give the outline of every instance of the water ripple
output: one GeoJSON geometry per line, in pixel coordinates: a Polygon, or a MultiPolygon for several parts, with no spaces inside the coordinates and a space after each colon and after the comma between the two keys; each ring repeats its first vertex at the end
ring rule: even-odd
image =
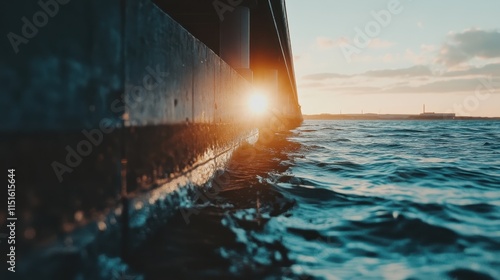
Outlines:
{"type": "Polygon", "coordinates": [[[272,143],[258,144],[249,156],[247,151],[236,153],[224,174],[226,179],[216,195],[193,206],[198,214],[193,216],[190,225],[186,225],[180,215],[160,230],[135,255],[135,269],[145,275],[169,275],[178,279],[482,279],[500,279],[500,166],[500,122],[407,121],[308,121],[291,133],[278,134],[272,143]]]}

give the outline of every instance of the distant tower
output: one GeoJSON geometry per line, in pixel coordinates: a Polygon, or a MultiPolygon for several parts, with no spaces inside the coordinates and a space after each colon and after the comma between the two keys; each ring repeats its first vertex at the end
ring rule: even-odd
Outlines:
{"type": "Polygon", "coordinates": [[[423,104],[423,113],[425,114],[426,111],[425,104],[423,104]]]}

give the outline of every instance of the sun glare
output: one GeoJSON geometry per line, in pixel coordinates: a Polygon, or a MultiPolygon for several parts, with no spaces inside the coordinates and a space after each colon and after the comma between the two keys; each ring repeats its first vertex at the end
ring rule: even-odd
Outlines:
{"type": "Polygon", "coordinates": [[[256,114],[260,114],[264,113],[267,109],[268,105],[267,97],[261,94],[254,94],[250,96],[249,101],[249,107],[251,112],[256,114]]]}

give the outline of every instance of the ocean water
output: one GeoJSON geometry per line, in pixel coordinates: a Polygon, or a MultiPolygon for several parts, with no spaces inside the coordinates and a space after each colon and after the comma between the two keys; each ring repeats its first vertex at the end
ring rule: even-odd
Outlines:
{"type": "Polygon", "coordinates": [[[305,121],[302,126],[292,131],[278,134],[254,146],[245,146],[237,152],[226,170],[205,191],[209,200],[198,199],[189,209],[189,221],[180,213],[157,231],[134,253],[130,263],[131,269],[142,279],[452,279],[500,279],[500,121],[305,121]]]}

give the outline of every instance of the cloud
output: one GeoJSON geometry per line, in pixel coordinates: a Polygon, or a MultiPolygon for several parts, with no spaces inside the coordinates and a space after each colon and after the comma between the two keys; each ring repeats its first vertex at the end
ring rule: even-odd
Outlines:
{"type": "Polygon", "coordinates": [[[434,45],[422,44],[420,47],[423,52],[427,52],[428,53],[432,52],[436,50],[436,46],[434,45]]]}
{"type": "Polygon", "coordinates": [[[385,92],[392,93],[441,93],[454,92],[473,91],[478,84],[479,83],[477,79],[451,79],[453,80],[438,81],[425,84],[417,86],[410,86],[396,87],[385,90],[385,92]]]}
{"type": "MultiPolygon", "coordinates": [[[[320,49],[330,49],[334,47],[338,47],[342,45],[343,44],[352,44],[351,40],[350,39],[346,37],[342,37],[337,39],[332,39],[327,37],[323,37],[321,36],[316,38],[316,43],[320,49]]],[[[368,48],[377,49],[388,48],[394,45],[394,43],[389,41],[383,40],[378,38],[374,38],[376,39],[371,40],[368,46],[368,48]]]]}
{"type": "Polygon", "coordinates": [[[319,88],[324,87],[324,83],[318,82],[306,82],[308,83],[303,83],[299,84],[299,87],[302,88],[319,88]]]}
{"type": "Polygon", "coordinates": [[[319,73],[315,74],[312,74],[304,76],[303,77],[304,80],[313,80],[318,81],[331,79],[340,78],[348,78],[351,76],[347,75],[340,74],[334,73],[319,73]]]}
{"type": "Polygon", "coordinates": [[[442,47],[437,62],[450,67],[466,62],[474,58],[495,58],[500,57],[500,31],[486,31],[478,29],[471,29],[460,33],[455,33],[451,35],[448,41],[442,47]]]}
{"type": "Polygon", "coordinates": [[[407,68],[380,70],[368,71],[360,75],[371,77],[413,77],[432,76],[432,73],[430,69],[426,66],[421,65],[418,65],[407,68]]]}
{"type": "Polygon", "coordinates": [[[336,43],[335,42],[335,41],[329,38],[323,37],[319,37],[317,38],[316,39],[316,44],[322,49],[330,49],[334,47],[336,43]]]}
{"type": "Polygon", "coordinates": [[[335,44],[336,43],[332,40],[328,38],[324,37],[318,37],[317,39],[316,37],[316,42],[319,47],[323,49],[327,49],[332,48],[335,44]]]}
{"type": "Polygon", "coordinates": [[[380,38],[374,38],[370,43],[368,47],[371,48],[378,48],[376,49],[383,48],[388,48],[394,45],[394,43],[389,41],[378,39],[380,38]]]}
{"type": "Polygon", "coordinates": [[[385,90],[384,92],[391,93],[443,93],[466,92],[475,92],[479,88],[483,86],[487,86],[487,88],[491,93],[495,92],[499,92],[498,86],[500,83],[500,79],[493,79],[489,80],[485,79],[449,79],[451,80],[438,81],[425,84],[417,86],[396,87],[385,90]]]}
{"type": "Polygon", "coordinates": [[[320,81],[332,79],[345,78],[349,78],[357,76],[362,76],[378,78],[390,78],[413,77],[423,77],[432,76],[431,70],[426,66],[421,65],[417,65],[408,68],[394,69],[375,70],[362,73],[354,75],[347,75],[335,73],[320,73],[303,76],[303,80],[309,80],[320,81]]]}
{"type": "Polygon", "coordinates": [[[313,74],[302,77],[302,81],[311,81],[300,85],[301,88],[313,88],[318,90],[339,93],[358,93],[365,94],[388,93],[446,93],[475,92],[479,86],[487,84],[490,92],[500,93],[500,63],[494,63],[479,67],[471,67],[465,70],[455,71],[450,71],[442,73],[433,73],[429,67],[424,65],[418,65],[406,68],[374,70],[352,75],[345,75],[334,73],[321,73],[313,74]]]}
{"type": "MultiPolygon", "coordinates": [[[[458,94],[475,93],[479,90],[500,95],[500,30],[488,31],[477,29],[471,29],[461,32],[449,34],[444,45],[421,44],[415,51],[408,49],[403,53],[386,53],[379,56],[370,56],[364,55],[357,57],[363,57],[385,63],[383,69],[374,70],[352,74],[342,74],[342,70],[336,73],[331,72],[313,73],[301,77],[299,87],[314,93],[349,94],[418,94],[422,93],[441,94],[458,94]],[[410,63],[411,67],[390,69],[387,65],[395,61],[410,63]]],[[[334,40],[320,36],[316,42],[323,48],[330,48],[341,45],[344,39],[334,40]]],[[[387,48],[393,45],[391,42],[374,39],[370,48],[387,48]]],[[[372,60],[372,65],[376,65],[372,60]]]]}
{"type": "Polygon", "coordinates": [[[338,38],[340,39],[335,40],[325,37],[317,37],[316,40],[316,44],[322,49],[330,49],[336,46],[339,46],[340,44],[348,42],[348,39],[344,37],[338,38]]]}
{"type": "Polygon", "coordinates": [[[451,71],[443,74],[442,76],[449,77],[462,77],[474,75],[475,76],[479,75],[486,76],[500,76],[500,63],[495,63],[497,64],[489,64],[484,66],[480,68],[470,68],[466,70],[458,71],[451,71]]]}
{"type": "Polygon", "coordinates": [[[331,91],[337,93],[341,92],[344,93],[348,92],[351,93],[368,93],[366,92],[372,93],[376,93],[380,92],[381,89],[378,87],[372,87],[368,86],[364,87],[360,86],[361,87],[334,87],[326,88],[326,90],[331,91]]]}

